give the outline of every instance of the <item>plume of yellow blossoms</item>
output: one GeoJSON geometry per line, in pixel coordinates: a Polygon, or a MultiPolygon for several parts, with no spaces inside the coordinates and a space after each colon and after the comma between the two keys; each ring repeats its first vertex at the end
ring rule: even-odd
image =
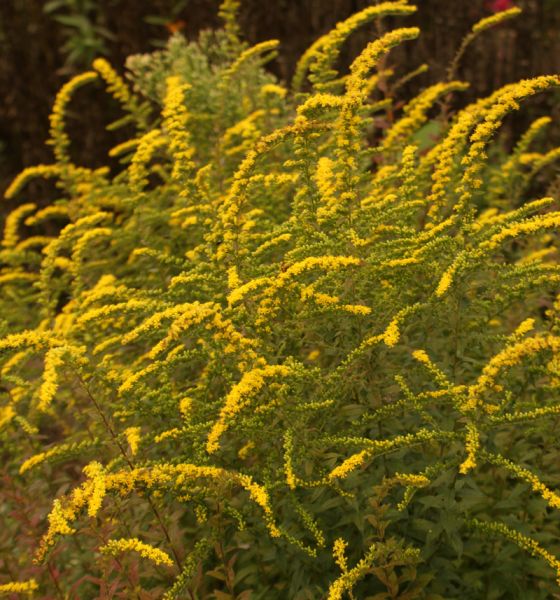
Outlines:
{"type": "Polygon", "coordinates": [[[28,182],[36,178],[48,179],[60,176],[61,172],[61,167],[57,164],[52,165],[38,165],[26,168],[16,176],[10,185],[6,190],[4,194],[6,199],[11,199],[23,189],[28,182]]]}
{"type": "Polygon", "coordinates": [[[482,399],[485,392],[493,387],[496,379],[500,372],[521,363],[525,357],[529,357],[547,350],[557,353],[560,351],[560,338],[552,335],[541,335],[543,336],[530,337],[509,346],[491,358],[484,368],[476,383],[470,386],[468,392],[468,396],[464,404],[463,409],[467,411],[474,410],[479,404],[488,411],[493,409],[486,406],[482,399]]]}
{"type": "Polygon", "coordinates": [[[460,473],[465,474],[476,467],[476,456],[480,446],[480,435],[478,430],[474,424],[470,423],[467,426],[466,444],[467,456],[464,462],[460,465],[459,470],[460,473]]]}
{"type": "Polygon", "coordinates": [[[267,365],[264,367],[254,369],[245,373],[241,379],[232,389],[228,394],[226,398],[218,419],[208,435],[206,447],[207,452],[211,454],[216,452],[219,448],[219,440],[223,433],[227,430],[229,422],[242,410],[251,402],[252,398],[262,390],[266,383],[267,379],[275,377],[287,377],[291,371],[289,367],[282,365],[267,365]]]}
{"type": "Polygon", "coordinates": [[[389,15],[404,16],[412,14],[417,10],[415,6],[402,2],[382,2],[374,6],[368,7],[337,24],[333,30],[318,39],[302,56],[298,62],[292,84],[293,88],[297,91],[301,89],[308,70],[312,71],[311,79],[316,87],[320,87],[337,75],[333,68],[345,40],[357,29],[376,19],[389,15]]]}
{"type": "Polygon", "coordinates": [[[498,454],[485,452],[481,454],[487,461],[495,465],[503,467],[512,475],[528,483],[533,491],[537,493],[553,508],[560,509],[560,496],[548,488],[540,479],[536,474],[513,462],[498,454]]]}
{"type": "Polygon", "coordinates": [[[352,569],[348,570],[346,564],[346,560],[344,556],[344,550],[346,545],[343,540],[337,539],[333,549],[335,560],[343,569],[343,574],[330,585],[328,592],[327,600],[342,600],[344,596],[345,592],[350,592],[356,583],[371,569],[373,561],[375,557],[376,546],[372,545],[364,557],[352,569]]]}
{"type": "Polygon", "coordinates": [[[173,159],[172,178],[180,182],[186,183],[194,167],[192,160],[194,153],[188,129],[189,115],[185,103],[185,97],[190,85],[183,83],[179,76],[171,76],[166,80],[167,88],[162,115],[164,119],[164,124],[170,138],[169,149],[173,159]]]}
{"type": "Polygon", "coordinates": [[[560,560],[542,547],[533,539],[509,527],[502,523],[497,522],[481,521],[477,519],[473,519],[470,523],[477,529],[490,534],[497,533],[505,537],[533,556],[543,558],[556,572],[557,582],[560,586],[560,560]]]}
{"type": "Polygon", "coordinates": [[[26,594],[30,595],[39,589],[38,583],[34,579],[30,579],[30,580],[22,582],[12,582],[4,584],[0,584],[0,596],[18,594],[26,594]]]}
{"type": "Polygon", "coordinates": [[[99,548],[101,553],[113,556],[126,552],[134,552],[138,554],[143,558],[147,559],[158,565],[162,565],[172,567],[174,563],[168,554],[164,551],[142,542],[137,538],[123,538],[119,539],[111,540],[106,544],[99,548]]]}
{"type": "Polygon", "coordinates": [[[150,172],[148,164],[155,155],[158,150],[166,145],[167,141],[159,129],[153,129],[145,134],[140,138],[128,170],[129,176],[130,187],[139,194],[148,182],[148,176],[150,172]]]}
{"type": "Polygon", "coordinates": [[[53,147],[55,157],[58,163],[62,165],[70,163],[70,158],[68,154],[68,149],[70,144],[70,140],[65,130],[65,119],[67,107],[75,91],[81,87],[97,79],[97,73],[90,71],[76,76],[69,81],[61,88],[56,97],[50,117],[50,142],[53,147]]]}
{"type": "Polygon", "coordinates": [[[437,83],[423,91],[403,108],[404,115],[390,128],[381,146],[381,150],[384,155],[393,151],[401,140],[406,140],[413,132],[418,130],[427,120],[428,116],[428,112],[435,102],[440,98],[456,91],[465,91],[470,85],[459,81],[453,81],[451,82],[437,83]]]}
{"type": "Polygon", "coordinates": [[[129,105],[132,99],[132,95],[126,83],[116,72],[106,59],[102,58],[98,58],[93,61],[92,65],[106,83],[109,93],[125,107],[129,105]]]}
{"type": "Polygon", "coordinates": [[[517,7],[513,7],[513,8],[506,10],[498,12],[491,16],[485,18],[477,22],[472,28],[472,32],[476,34],[481,32],[507,20],[514,18],[521,14],[522,10],[517,7]]]}

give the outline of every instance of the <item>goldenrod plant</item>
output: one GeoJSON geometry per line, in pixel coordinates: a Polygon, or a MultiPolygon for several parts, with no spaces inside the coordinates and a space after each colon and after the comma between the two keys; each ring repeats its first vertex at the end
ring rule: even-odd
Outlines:
{"type": "MultiPolygon", "coordinates": [[[[303,57],[292,87],[281,84],[263,68],[278,50],[274,39],[250,48],[241,40],[235,18],[238,1],[226,0],[221,8],[225,31],[205,32],[196,44],[174,35],[165,51],[129,58],[130,80],[123,79],[103,58],[62,88],[54,107],[50,130],[55,162],[26,169],[5,193],[19,204],[6,221],[0,256],[0,434],[3,446],[1,594],[66,598],[315,599],[370,598],[552,598],[560,586],[558,419],[560,415],[560,278],[557,250],[560,215],[558,192],[532,199],[527,179],[536,169],[546,174],[558,150],[538,151],[538,138],[550,120],[538,119],[510,153],[496,151],[499,127],[530,98],[560,86],[558,75],[545,75],[513,84],[450,114],[468,83],[456,80],[433,84],[403,106],[378,88],[380,81],[406,79],[407,71],[385,59],[394,46],[415,43],[419,29],[401,26],[373,38],[342,76],[336,66],[341,45],[355,29],[379,18],[405,19],[417,9],[406,1],[383,2],[362,11],[319,40],[303,57]],[[82,85],[106,85],[136,126],[136,135],[110,151],[121,167],[90,169],[73,163],[65,122],[73,93],[82,85]],[[35,176],[55,180],[60,198],[47,207],[26,195],[26,183],[35,176]],[[434,120],[441,134],[426,145],[421,129],[434,120]]],[[[474,25],[473,35],[501,20],[474,25]]]]}

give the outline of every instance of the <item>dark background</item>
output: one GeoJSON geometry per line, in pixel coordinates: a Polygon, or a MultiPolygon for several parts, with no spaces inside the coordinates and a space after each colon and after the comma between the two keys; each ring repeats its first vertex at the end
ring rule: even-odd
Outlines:
{"type": "MultiPolygon", "coordinates": [[[[0,0],[0,194],[16,173],[26,166],[52,160],[49,147],[43,144],[48,135],[48,116],[56,92],[70,76],[87,68],[95,55],[104,54],[120,72],[128,54],[151,51],[163,43],[172,30],[180,29],[189,39],[195,37],[198,30],[219,25],[217,15],[219,0],[0,0]]],[[[507,0],[417,0],[418,15],[387,22],[388,26],[421,26],[422,35],[419,41],[407,44],[393,55],[403,73],[425,62],[430,63],[430,71],[414,82],[416,89],[441,79],[461,40],[474,22],[500,9],[515,5],[524,9],[524,15],[483,34],[468,50],[458,75],[473,85],[465,100],[486,94],[507,82],[541,74],[560,72],[560,0],[519,0],[514,3],[507,0]]],[[[280,56],[272,67],[283,80],[289,80],[298,57],[320,35],[351,14],[373,3],[369,0],[243,0],[240,19],[247,40],[252,43],[277,37],[282,43],[280,56]]],[[[77,163],[97,167],[106,162],[106,151],[114,141],[106,138],[103,125],[119,115],[117,108],[101,89],[88,86],[73,103],[75,117],[69,125],[72,137],[78,140],[73,151],[77,163]]],[[[343,60],[347,62],[374,36],[375,28],[370,26],[354,36],[344,49],[343,60]]],[[[560,96],[549,95],[544,108],[559,115],[560,96]]]]}

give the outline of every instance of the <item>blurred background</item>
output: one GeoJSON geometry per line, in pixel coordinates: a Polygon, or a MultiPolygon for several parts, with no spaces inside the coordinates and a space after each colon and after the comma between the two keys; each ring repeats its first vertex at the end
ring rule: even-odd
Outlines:
{"type": "MultiPolygon", "coordinates": [[[[104,55],[121,73],[127,55],[148,52],[162,46],[172,32],[179,31],[188,38],[195,38],[200,29],[218,26],[217,12],[220,0],[0,0],[0,193],[4,190],[13,176],[27,165],[51,161],[50,148],[44,144],[48,134],[48,116],[56,92],[69,77],[88,68],[93,58],[104,55]]],[[[541,74],[560,72],[560,0],[417,0],[418,15],[393,22],[387,20],[387,26],[403,24],[421,26],[422,35],[419,41],[400,48],[393,60],[410,71],[424,62],[430,65],[429,72],[413,81],[403,97],[428,84],[441,80],[464,35],[476,20],[516,5],[524,9],[524,14],[479,37],[468,49],[457,75],[472,84],[465,101],[487,94],[505,83],[541,74]]],[[[289,81],[298,57],[320,35],[351,14],[371,4],[373,0],[243,0],[240,19],[247,41],[251,44],[276,37],[282,42],[280,56],[271,67],[282,80],[289,81]]],[[[89,86],[73,101],[74,117],[69,125],[72,139],[79,140],[72,152],[78,164],[97,167],[106,163],[106,152],[113,142],[104,136],[104,124],[119,116],[118,109],[100,87],[89,86]]],[[[549,105],[531,104],[518,119],[521,128],[535,112],[552,114],[560,122],[560,97],[557,93],[541,101],[549,105]]],[[[345,47],[343,60],[347,62],[376,34],[371,27],[358,33],[345,47]]]]}

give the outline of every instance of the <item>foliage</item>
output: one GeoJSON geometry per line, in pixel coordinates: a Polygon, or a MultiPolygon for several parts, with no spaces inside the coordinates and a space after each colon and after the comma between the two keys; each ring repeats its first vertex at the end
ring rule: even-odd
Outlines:
{"type": "Polygon", "coordinates": [[[416,8],[403,2],[382,2],[341,24],[303,56],[295,94],[276,82],[262,67],[276,52],[275,40],[249,48],[239,39],[234,17],[238,2],[226,0],[220,11],[227,27],[192,44],[175,35],[166,50],[129,59],[134,90],[102,60],[63,87],[52,110],[51,139],[56,162],[24,170],[6,193],[15,198],[33,176],[54,179],[62,197],[45,209],[25,201],[7,219],[0,258],[1,437],[3,444],[3,593],[22,592],[85,598],[369,598],[548,598],[558,590],[558,496],[553,489],[560,481],[556,428],[560,407],[557,235],[560,218],[557,193],[535,200],[528,196],[532,176],[548,167],[558,151],[536,152],[532,146],[549,121],[540,119],[507,156],[492,143],[504,119],[527,98],[560,85],[558,76],[546,76],[511,84],[449,116],[450,96],[467,88],[461,81],[436,83],[400,108],[392,94],[400,87],[385,59],[390,48],[418,37],[417,28],[397,28],[372,41],[341,76],[336,67],[341,46],[355,28],[383,15],[411,15],[416,8]],[[135,123],[139,134],[110,151],[122,168],[90,170],[72,163],[65,119],[74,90],[101,78],[135,123]]]}
{"type": "Polygon", "coordinates": [[[63,32],[66,39],[62,49],[68,64],[85,65],[90,64],[95,56],[108,53],[107,42],[113,38],[111,32],[99,22],[98,7],[96,0],[49,0],[45,4],[43,9],[46,14],[52,15],[52,19],[63,27],[63,32]]]}

